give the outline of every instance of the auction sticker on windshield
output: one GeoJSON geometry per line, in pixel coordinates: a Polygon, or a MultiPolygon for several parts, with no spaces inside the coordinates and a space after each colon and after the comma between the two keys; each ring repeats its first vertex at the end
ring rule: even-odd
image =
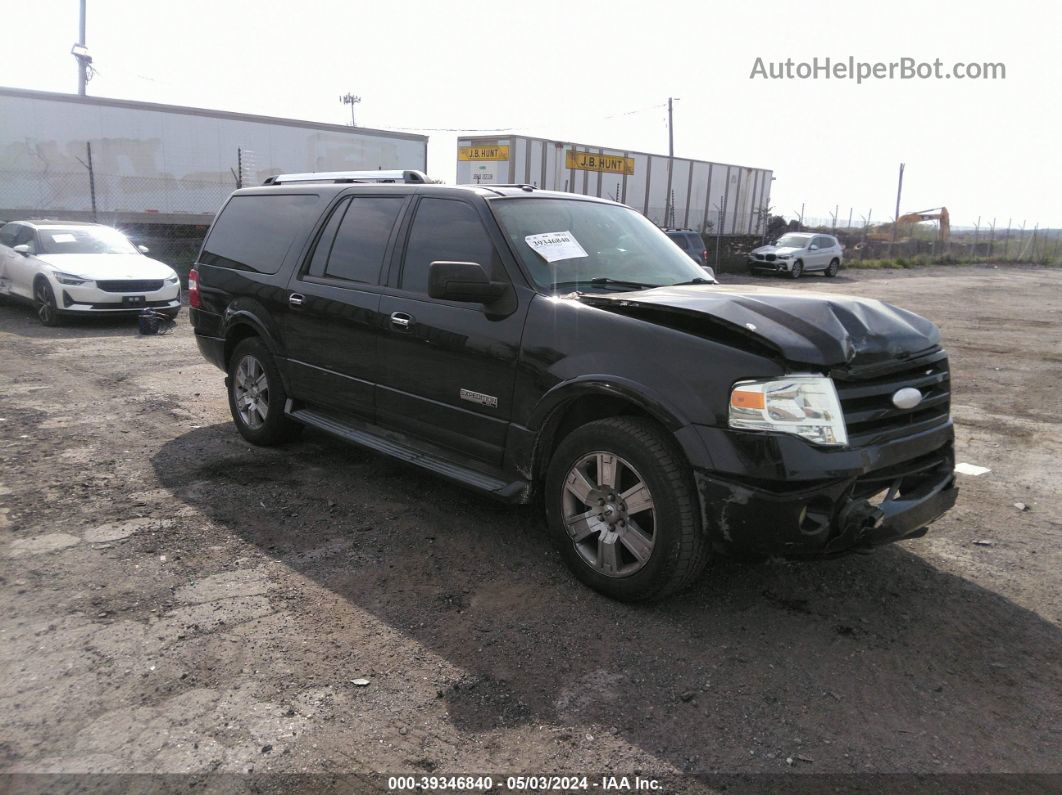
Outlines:
{"type": "Polygon", "coordinates": [[[570,231],[560,231],[529,235],[524,238],[529,247],[545,259],[547,263],[568,259],[588,257],[587,253],[574,237],[570,231]]]}

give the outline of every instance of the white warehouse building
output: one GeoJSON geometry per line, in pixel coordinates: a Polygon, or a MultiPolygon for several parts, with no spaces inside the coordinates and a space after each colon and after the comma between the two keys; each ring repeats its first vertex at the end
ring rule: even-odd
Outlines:
{"type": "Polygon", "coordinates": [[[105,223],[207,224],[230,193],[239,186],[259,185],[270,175],[295,172],[391,169],[425,169],[427,140],[423,135],[151,103],[0,87],[0,220],[45,216],[72,220],[96,218],[105,223]]]}

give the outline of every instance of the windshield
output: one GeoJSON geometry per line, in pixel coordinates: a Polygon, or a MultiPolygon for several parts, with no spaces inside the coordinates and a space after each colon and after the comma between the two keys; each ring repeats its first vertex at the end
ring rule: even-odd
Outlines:
{"type": "Polygon", "coordinates": [[[529,197],[493,200],[491,206],[505,234],[527,271],[538,286],[544,289],[611,290],[661,286],[710,279],[709,275],[685,254],[657,227],[639,213],[624,206],[577,200],[529,197]]]}
{"type": "Polygon", "coordinates": [[[74,227],[66,228],[49,226],[38,229],[38,234],[43,254],[138,254],[139,252],[123,234],[112,228],[106,227],[74,227]]]}
{"type": "Polygon", "coordinates": [[[779,247],[805,248],[811,237],[810,235],[792,234],[786,234],[777,241],[776,245],[779,247]]]}

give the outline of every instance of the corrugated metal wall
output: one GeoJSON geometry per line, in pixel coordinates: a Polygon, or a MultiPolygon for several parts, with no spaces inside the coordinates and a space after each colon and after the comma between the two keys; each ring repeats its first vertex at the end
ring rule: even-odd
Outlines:
{"type": "Polygon", "coordinates": [[[266,177],[277,173],[355,169],[426,168],[426,137],[422,136],[152,104],[7,89],[0,90],[0,213],[82,213],[92,211],[86,144],[91,143],[97,212],[105,219],[117,214],[128,220],[144,214],[144,220],[213,214],[236,185],[238,150],[243,150],[242,166],[244,185],[261,184],[266,177]]]}
{"type": "Polygon", "coordinates": [[[675,157],[671,171],[667,156],[520,136],[462,138],[458,140],[458,151],[465,147],[508,147],[508,159],[490,161],[457,159],[457,180],[460,185],[477,182],[526,183],[539,187],[613,199],[637,209],[659,225],[694,229],[703,233],[714,232],[720,227],[725,235],[761,234],[769,205],[772,174],[770,170],[675,157]],[[568,151],[626,158],[633,162],[633,174],[568,167],[568,151]]]}

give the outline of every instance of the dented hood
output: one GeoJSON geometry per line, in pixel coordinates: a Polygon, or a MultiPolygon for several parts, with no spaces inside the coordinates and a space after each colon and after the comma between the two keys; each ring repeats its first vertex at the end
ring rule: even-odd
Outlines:
{"type": "Polygon", "coordinates": [[[775,350],[788,362],[824,366],[852,365],[865,366],[893,359],[902,359],[939,345],[939,331],[933,323],[918,315],[876,300],[849,296],[772,288],[745,287],[736,289],[707,285],[660,287],[632,292],[581,294],[581,301],[619,312],[630,312],[648,321],[667,325],[669,314],[681,314],[686,328],[690,319],[703,319],[705,335],[710,336],[713,324],[742,334],[775,350]]]}

